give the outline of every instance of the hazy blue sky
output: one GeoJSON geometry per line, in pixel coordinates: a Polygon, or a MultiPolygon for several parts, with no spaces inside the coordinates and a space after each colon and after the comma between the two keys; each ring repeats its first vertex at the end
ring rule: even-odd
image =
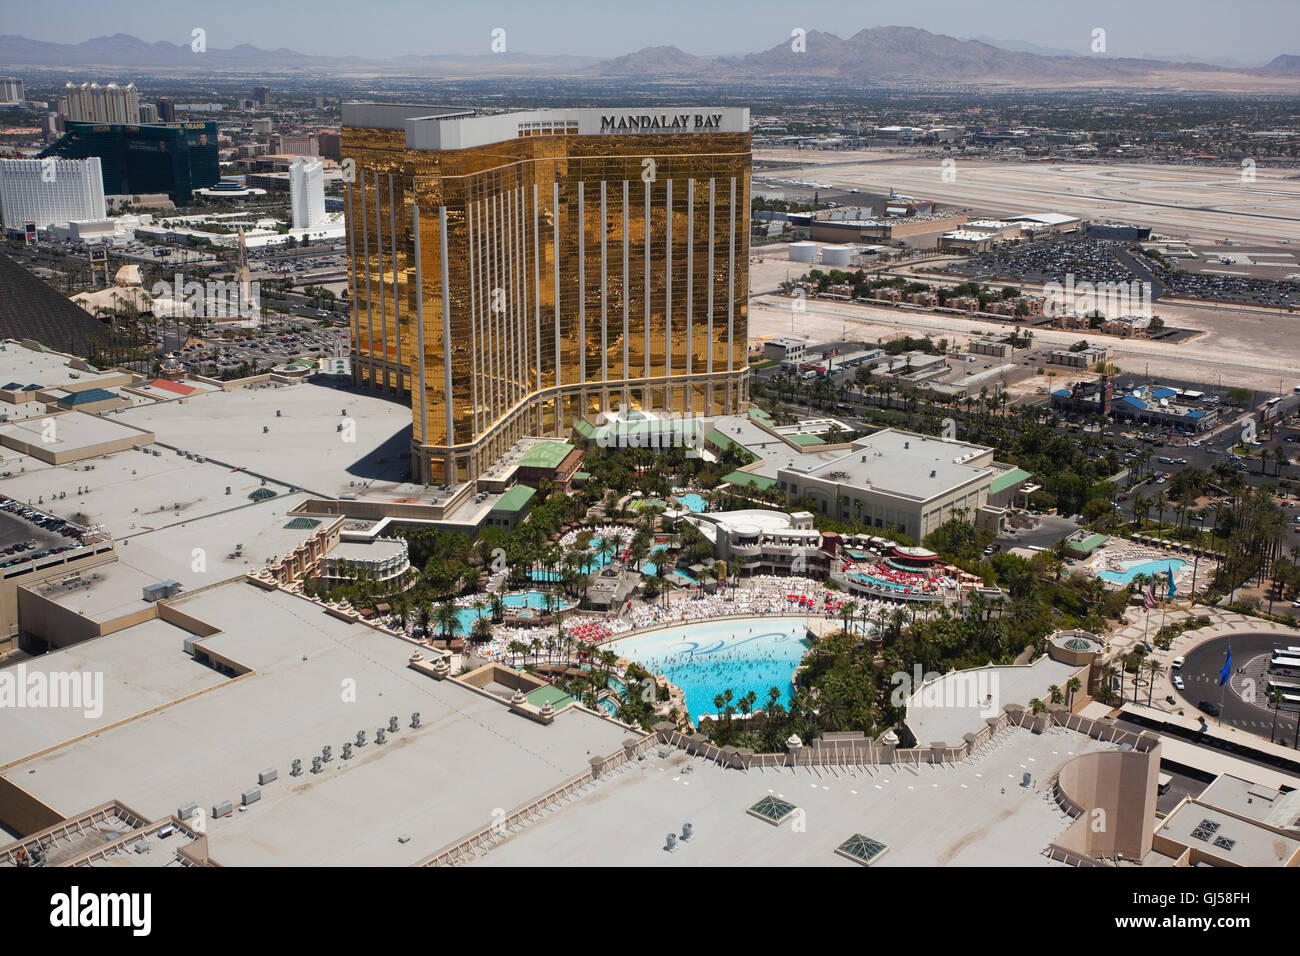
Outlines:
{"type": "Polygon", "coordinates": [[[614,56],[650,45],[670,44],[698,55],[757,51],[777,44],[796,27],[848,36],[863,28],[884,25],[912,26],[954,36],[1020,40],[1043,46],[1087,54],[1093,28],[1105,28],[1109,55],[1192,55],[1196,58],[1264,62],[1281,53],[1300,53],[1300,0],[926,0],[922,3],[878,2],[871,0],[786,0],[460,0],[450,3],[433,0],[223,0],[219,2],[115,2],[111,0],[63,0],[53,3],[5,3],[0,31],[57,42],[75,42],[120,31],[151,41],[188,42],[194,26],[206,29],[209,47],[226,48],[243,42],[270,49],[285,47],[314,54],[380,56],[414,53],[487,53],[492,28],[504,27],[509,51],[614,56]]]}

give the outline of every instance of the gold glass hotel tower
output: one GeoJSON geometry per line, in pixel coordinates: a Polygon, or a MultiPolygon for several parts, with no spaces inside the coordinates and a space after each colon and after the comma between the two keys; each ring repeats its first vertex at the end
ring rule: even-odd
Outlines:
{"type": "Polygon", "coordinates": [[[748,207],[751,152],[748,109],[601,109],[547,110],[483,116],[450,108],[345,103],[342,145],[347,223],[354,377],[359,384],[412,397],[414,474],[422,482],[451,484],[474,479],[523,435],[567,437],[576,421],[632,410],[710,415],[736,412],[747,404],[748,207]]]}

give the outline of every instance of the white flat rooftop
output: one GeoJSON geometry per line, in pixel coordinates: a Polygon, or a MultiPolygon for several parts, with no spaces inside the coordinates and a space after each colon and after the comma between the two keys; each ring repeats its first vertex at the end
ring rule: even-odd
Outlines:
{"type": "Polygon", "coordinates": [[[192,397],[186,403],[168,402],[122,410],[120,420],[154,432],[159,443],[195,452],[233,467],[246,467],[275,480],[328,497],[366,491],[377,493],[400,484],[407,477],[412,418],[409,405],[345,389],[331,388],[308,381],[290,385],[240,388],[229,392],[212,392],[192,397]]]}
{"type": "Polygon", "coordinates": [[[856,487],[867,487],[900,497],[926,501],[983,479],[990,480],[995,473],[993,468],[967,463],[987,454],[990,450],[985,447],[923,435],[885,429],[854,442],[850,451],[837,453],[833,460],[804,465],[796,461],[783,470],[856,487]]]}
{"type": "Polygon", "coordinates": [[[1112,747],[1062,729],[1038,736],[1016,729],[1000,738],[991,751],[974,761],[943,766],[793,769],[736,771],[674,750],[665,760],[653,747],[642,762],[632,762],[582,798],[548,812],[471,863],[475,865],[567,867],[612,865],[673,867],[858,866],[834,852],[839,843],[858,833],[888,845],[875,866],[1051,866],[1042,851],[1071,822],[1045,793],[1052,776],[1075,755],[1112,747]],[[802,833],[789,820],[775,826],[745,812],[766,796],[777,796],[804,811],[802,833]],[[685,822],[693,823],[694,837],[670,853],[663,849],[668,832],[679,834],[685,822]],[[1030,789],[1019,786],[1026,768],[1034,777],[1030,789]]]}
{"type": "Polygon", "coordinates": [[[149,435],[112,418],[105,418],[78,411],[69,411],[46,417],[32,418],[0,424],[0,433],[29,444],[41,446],[55,454],[65,453],[108,442],[124,439],[136,440],[143,444],[148,442],[149,435]]]}
{"type": "Polygon", "coordinates": [[[308,498],[299,492],[252,504],[246,497],[237,499],[231,510],[195,520],[178,521],[151,532],[132,534],[116,541],[117,561],[93,569],[99,577],[90,588],[50,593],[47,597],[64,607],[90,619],[102,622],[148,607],[143,595],[143,587],[171,579],[180,583],[185,593],[246,574],[282,557],[315,532],[316,528],[291,530],[284,527],[291,519],[289,512],[308,498]]]}
{"type": "Polygon", "coordinates": [[[157,445],[149,445],[159,456],[132,449],[80,462],[54,466],[23,455],[5,462],[4,470],[12,472],[9,478],[0,478],[0,492],[69,519],[81,514],[80,523],[101,526],[117,539],[235,509],[250,503],[248,495],[265,486],[282,497],[288,494],[288,485],[269,482],[263,487],[261,478],[211,462],[200,463],[157,445]]]}
{"type": "Polygon", "coordinates": [[[13,341],[0,342],[0,386],[15,382],[23,386],[36,384],[46,388],[74,385],[79,387],[112,377],[120,377],[120,373],[99,373],[74,369],[68,365],[69,358],[58,353],[34,351],[13,341]]]}
{"type": "MultiPolygon", "coordinates": [[[[120,632],[84,642],[21,662],[26,674],[77,673],[102,674],[102,714],[87,716],[85,708],[60,708],[30,709],[23,707],[0,707],[0,767],[88,733],[98,732],[118,722],[189,695],[226,682],[228,678],[179,652],[189,632],[160,620],[151,620],[120,632]]],[[[20,672],[16,663],[0,670],[14,680],[20,672]]],[[[83,806],[64,807],[67,813],[79,812],[94,803],[90,801],[83,806]]]]}
{"type": "MultiPolygon", "coordinates": [[[[279,779],[262,787],[260,801],[226,819],[207,820],[212,858],[225,865],[409,865],[492,819],[495,810],[512,808],[586,770],[590,756],[613,754],[629,734],[622,726],[572,707],[561,712],[550,727],[510,714],[506,706],[453,683],[436,681],[406,667],[412,645],[361,625],[339,621],[304,599],[235,582],[177,601],[178,609],[224,630],[201,644],[252,668],[254,672],[203,693],[6,769],[5,778],[67,815],[116,797],[154,820],[193,800],[209,814],[213,805],[257,787],[258,772],[275,767],[279,779]],[[310,773],[311,759],[325,744],[333,747],[333,758],[319,775],[310,773]],[[383,745],[374,744],[375,730],[386,725],[396,715],[400,729],[383,745]],[[363,729],[369,742],[345,762],[340,752],[363,729]],[[291,760],[302,760],[304,775],[290,777],[291,760]],[[410,729],[411,713],[420,712],[422,727],[410,729]]],[[[167,652],[162,647],[149,663],[139,662],[140,680],[147,683],[167,652]]],[[[19,739],[13,750],[31,752],[36,741],[19,739]]],[[[189,666],[177,639],[172,654],[189,666]]],[[[128,642],[135,628],[121,633],[128,642]]]]}
{"type": "Polygon", "coordinates": [[[1029,700],[1036,698],[1048,702],[1048,688],[1054,684],[1064,691],[1065,683],[1081,668],[1052,660],[1044,656],[1030,665],[1009,665],[977,668],[951,672],[925,684],[913,692],[906,705],[906,722],[921,747],[938,742],[960,747],[965,734],[976,734],[985,728],[985,718],[1000,716],[1005,705],[1017,704],[1028,709],[1029,700]]]}

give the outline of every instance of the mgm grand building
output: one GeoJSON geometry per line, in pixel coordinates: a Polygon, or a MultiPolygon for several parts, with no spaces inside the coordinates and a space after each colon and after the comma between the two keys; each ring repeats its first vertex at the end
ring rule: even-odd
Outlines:
{"type": "Polygon", "coordinates": [[[731,414],[747,406],[748,217],[751,147],[748,109],[598,109],[546,110],[490,115],[446,107],[353,103],[343,105],[342,149],[347,217],[353,372],[356,383],[410,399],[413,417],[412,472],[427,485],[473,481],[522,436],[566,437],[580,418],[595,423],[635,411],[706,415],[731,414]]]}

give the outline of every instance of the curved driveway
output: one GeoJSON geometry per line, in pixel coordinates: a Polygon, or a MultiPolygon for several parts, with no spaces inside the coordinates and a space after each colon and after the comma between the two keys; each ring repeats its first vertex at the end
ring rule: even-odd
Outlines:
{"type": "MultiPolygon", "coordinates": [[[[1262,675],[1261,658],[1277,647],[1289,646],[1297,641],[1287,634],[1243,631],[1214,637],[1185,652],[1185,666],[1174,672],[1182,677],[1186,689],[1174,692],[1181,696],[1193,711],[1203,699],[1218,704],[1222,697],[1222,714],[1220,719],[1205,716],[1208,721],[1225,724],[1267,738],[1273,726],[1274,710],[1267,705],[1266,687],[1262,675]],[[1219,688],[1220,674],[1229,642],[1232,649],[1232,674],[1228,687],[1219,688]],[[1251,703],[1242,697],[1253,689],[1259,703],[1251,703]],[[1244,666],[1246,673],[1238,673],[1244,666]]],[[[1277,718],[1277,737],[1279,742],[1290,745],[1296,729],[1295,715],[1283,711],[1277,718]]]]}

